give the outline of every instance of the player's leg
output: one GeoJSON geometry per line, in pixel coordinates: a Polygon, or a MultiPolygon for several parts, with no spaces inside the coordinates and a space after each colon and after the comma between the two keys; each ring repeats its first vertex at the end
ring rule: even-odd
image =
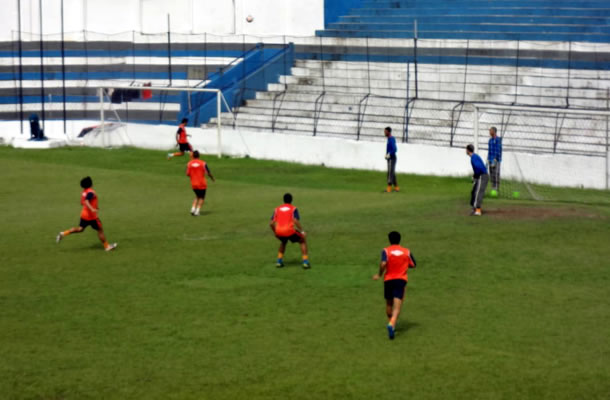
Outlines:
{"type": "Polygon", "coordinates": [[[193,201],[191,209],[191,215],[196,216],[196,214],[195,213],[198,200],[198,199],[197,195],[193,201]]]}
{"type": "Polygon", "coordinates": [[[476,209],[476,196],[478,189],[480,181],[480,177],[478,178],[474,178],[472,187],[471,192],[471,197],[470,204],[472,208],[473,214],[476,209]]]}
{"type": "Polygon", "coordinates": [[[283,238],[277,237],[280,241],[280,246],[279,246],[277,259],[276,266],[278,268],[284,267],[283,259],[286,247],[287,239],[288,238],[283,238]]]}
{"type": "Polygon", "coordinates": [[[398,192],[399,190],[398,183],[397,185],[396,170],[397,158],[395,157],[391,159],[391,171],[392,185],[394,186],[394,190],[398,192]]]}
{"type": "Polygon", "coordinates": [[[390,320],[387,326],[388,334],[390,339],[394,339],[396,325],[401,309],[406,288],[407,282],[403,280],[398,279],[388,281],[389,289],[389,293],[385,296],[387,301],[391,296],[392,303],[390,320]]]}
{"type": "Polygon", "coordinates": [[[501,163],[499,162],[497,162],[496,167],[496,178],[495,189],[498,190],[499,190],[500,182],[500,169],[501,163]]]}
{"type": "Polygon", "coordinates": [[[91,224],[92,228],[97,231],[97,234],[100,241],[103,245],[105,251],[110,251],[116,248],[118,243],[114,243],[110,244],[107,240],[104,233],[101,221],[98,219],[91,224]]]}
{"type": "Polygon", "coordinates": [[[387,161],[387,185],[386,192],[391,192],[392,183],[391,172],[391,165],[392,161],[393,160],[389,159],[387,161]]]}
{"type": "Polygon", "coordinates": [[[393,298],[391,299],[386,299],[386,313],[388,320],[388,322],[389,324],[392,318],[393,302],[393,298]]]}
{"type": "Polygon", "coordinates": [[[78,227],[73,227],[67,230],[61,231],[60,231],[56,237],[56,243],[58,243],[65,237],[71,234],[76,233],[80,233],[84,231],[84,230],[88,225],[87,221],[81,219],[78,227]]]}
{"type": "Polygon", "coordinates": [[[474,215],[480,216],[482,213],[481,209],[482,203],[487,185],[489,180],[489,175],[485,174],[480,176],[477,191],[475,198],[475,211],[474,215]]]}
{"type": "Polygon", "coordinates": [[[206,189],[193,189],[196,195],[196,199],[194,200],[191,212],[192,215],[196,216],[200,215],[200,209],[204,202],[205,197],[206,193],[206,189]]]}
{"type": "Polygon", "coordinates": [[[305,236],[301,234],[299,234],[300,239],[299,242],[301,250],[302,256],[302,267],[306,269],[312,268],[311,267],[308,256],[308,250],[305,236]]]}

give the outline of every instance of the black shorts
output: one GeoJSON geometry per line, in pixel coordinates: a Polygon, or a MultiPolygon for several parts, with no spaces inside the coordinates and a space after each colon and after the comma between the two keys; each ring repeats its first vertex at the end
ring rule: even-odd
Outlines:
{"type": "Polygon", "coordinates": [[[98,219],[90,220],[86,220],[81,218],[80,221],[79,226],[84,229],[88,227],[90,225],[93,229],[98,231],[102,229],[102,224],[100,220],[98,219]]]}
{"type": "Polygon", "coordinates": [[[206,189],[193,189],[194,193],[195,193],[197,198],[202,199],[204,199],[206,195],[206,189]]]}
{"type": "Polygon", "coordinates": [[[303,242],[304,237],[301,233],[297,232],[289,236],[275,236],[284,244],[285,244],[289,241],[293,243],[299,242],[303,242]]]}
{"type": "Polygon", "coordinates": [[[188,143],[179,143],[179,148],[180,152],[188,152],[192,151],[191,145],[188,143]]]}
{"type": "Polygon", "coordinates": [[[393,300],[394,298],[403,299],[406,285],[407,285],[407,281],[400,279],[389,280],[384,282],[384,296],[386,300],[393,300]]]}

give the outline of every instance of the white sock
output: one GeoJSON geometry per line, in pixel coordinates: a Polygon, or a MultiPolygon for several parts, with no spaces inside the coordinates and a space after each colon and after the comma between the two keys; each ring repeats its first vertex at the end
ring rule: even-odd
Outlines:
{"type": "Polygon", "coordinates": [[[200,211],[200,210],[199,206],[195,211],[196,215],[199,215],[200,211]]]}

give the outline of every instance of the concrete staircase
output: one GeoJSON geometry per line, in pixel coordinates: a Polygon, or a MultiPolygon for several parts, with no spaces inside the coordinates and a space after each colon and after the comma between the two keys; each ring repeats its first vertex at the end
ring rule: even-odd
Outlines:
{"type": "MultiPolygon", "coordinates": [[[[257,92],[256,99],[247,101],[245,105],[235,110],[235,117],[229,113],[222,114],[223,123],[246,129],[329,137],[339,137],[357,140],[383,141],[383,127],[391,126],[396,137],[402,142],[462,147],[473,141],[473,108],[469,103],[486,103],[548,107],[566,107],[584,109],[609,109],[610,71],[570,71],[575,76],[567,79],[568,70],[521,67],[442,65],[426,64],[418,66],[417,98],[414,65],[395,63],[378,63],[331,61],[297,60],[289,76],[281,76],[279,84],[270,84],[267,92],[257,92]]],[[[505,147],[520,150],[582,154],[602,153],[607,131],[604,123],[588,123],[585,130],[583,124],[566,117],[559,128],[557,114],[546,117],[530,117],[522,120],[512,119],[519,126],[511,127],[505,141],[505,147]]],[[[482,145],[486,144],[488,123],[496,125],[502,131],[510,112],[500,112],[481,116],[482,145]]]]}

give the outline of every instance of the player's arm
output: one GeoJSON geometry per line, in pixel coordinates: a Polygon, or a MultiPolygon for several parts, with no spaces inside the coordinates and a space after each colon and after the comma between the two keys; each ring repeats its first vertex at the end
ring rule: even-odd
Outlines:
{"type": "Polygon", "coordinates": [[[377,280],[381,278],[385,273],[387,266],[387,255],[385,250],[382,250],[381,256],[381,260],[379,266],[379,270],[377,274],[373,275],[372,280],[377,280]]]}
{"type": "Polygon", "coordinates": [[[85,206],[92,212],[97,212],[98,210],[99,209],[95,209],[91,204],[87,198],[85,201],[85,206]]]}
{"type": "Polygon", "coordinates": [[[299,232],[304,235],[305,235],[305,232],[300,222],[300,216],[297,208],[294,211],[293,218],[293,222],[298,232],[299,232]]]}
{"type": "Polygon", "coordinates": [[[409,256],[410,257],[409,268],[416,268],[417,263],[412,253],[410,253],[409,256]]]}
{"type": "Polygon", "coordinates": [[[207,162],[205,166],[205,167],[207,175],[211,178],[214,183],[215,181],[215,179],[210,170],[207,164],[207,162]]]}
{"type": "Polygon", "coordinates": [[[271,217],[270,223],[269,225],[272,231],[275,233],[275,228],[276,224],[275,217],[275,212],[274,212],[271,217]]]}

